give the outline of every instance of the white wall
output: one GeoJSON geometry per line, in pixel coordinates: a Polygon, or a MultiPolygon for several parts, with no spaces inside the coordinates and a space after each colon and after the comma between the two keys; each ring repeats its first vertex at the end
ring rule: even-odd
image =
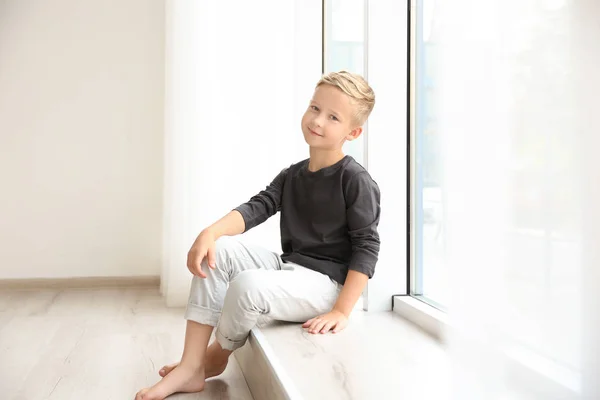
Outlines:
{"type": "MultiPolygon", "coordinates": [[[[165,259],[162,277],[162,289],[170,306],[183,305],[187,300],[191,275],[186,267],[186,255],[192,242],[202,229],[264,188],[283,168],[308,156],[308,149],[301,134],[300,121],[321,73],[321,0],[218,1],[167,0],[166,114],[165,185],[165,259]]],[[[274,217],[242,238],[280,252],[278,217],[274,217]]]]}
{"type": "Polygon", "coordinates": [[[159,275],[160,269],[162,212],[164,44],[164,2],[157,0],[86,1],[68,0],[5,0],[0,2],[0,278],[159,275]]]}

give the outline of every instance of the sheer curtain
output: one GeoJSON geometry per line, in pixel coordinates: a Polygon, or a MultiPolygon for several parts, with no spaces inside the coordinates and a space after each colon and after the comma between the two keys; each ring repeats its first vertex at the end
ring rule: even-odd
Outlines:
{"type": "Polygon", "coordinates": [[[445,335],[452,361],[452,399],[599,399],[600,277],[600,110],[597,105],[600,92],[600,2],[593,0],[454,0],[437,2],[432,30],[439,38],[441,52],[436,72],[441,88],[437,103],[443,147],[446,259],[452,282],[448,303],[450,326],[445,335]]]}
{"type": "MultiPolygon", "coordinates": [[[[213,222],[264,188],[283,168],[309,155],[300,130],[300,121],[321,73],[321,30],[313,28],[321,23],[321,0],[272,0],[257,2],[234,0],[208,1],[186,0],[167,0],[166,5],[166,49],[164,219],[163,224],[164,240],[161,290],[169,307],[186,305],[191,276],[186,267],[187,252],[200,230],[213,222]]],[[[278,219],[274,218],[240,238],[280,252],[278,219]]]]}

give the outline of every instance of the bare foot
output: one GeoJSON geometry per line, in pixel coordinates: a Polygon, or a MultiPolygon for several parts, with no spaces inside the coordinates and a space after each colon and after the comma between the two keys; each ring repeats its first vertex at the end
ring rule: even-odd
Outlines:
{"type": "MultiPolygon", "coordinates": [[[[205,359],[205,379],[217,376],[223,373],[226,368],[228,364],[228,360],[229,352],[226,357],[223,355],[223,351],[220,347],[209,346],[205,359]]],[[[159,375],[164,378],[180,364],[175,362],[174,364],[166,365],[159,371],[159,375]]]]}
{"type": "MultiPolygon", "coordinates": [[[[228,359],[224,363],[217,365],[207,362],[206,369],[206,374],[205,379],[211,378],[222,374],[225,370],[228,364],[228,359]]],[[[170,373],[180,364],[175,362],[174,364],[166,365],[159,372],[160,377],[164,377],[170,373]]]]}
{"type": "Polygon", "coordinates": [[[180,392],[187,393],[193,393],[203,391],[205,384],[205,378],[204,371],[182,365],[178,365],[166,376],[153,386],[149,388],[141,389],[136,395],[135,400],[162,400],[174,393],[180,392]]]}

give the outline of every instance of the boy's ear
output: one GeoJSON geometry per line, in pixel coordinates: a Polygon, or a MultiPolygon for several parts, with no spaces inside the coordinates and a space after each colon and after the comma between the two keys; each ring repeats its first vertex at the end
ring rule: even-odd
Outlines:
{"type": "Polygon", "coordinates": [[[362,134],[363,130],[363,128],[361,127],[356,127],[358,128],[354,128],[347,136],[347,140],[350,141],[357,139],[362,134]]]}

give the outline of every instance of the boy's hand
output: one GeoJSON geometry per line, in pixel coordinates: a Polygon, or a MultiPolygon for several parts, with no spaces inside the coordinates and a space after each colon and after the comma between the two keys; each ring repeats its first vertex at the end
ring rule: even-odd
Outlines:
{"type": "Polygon", "coordinates": [[[332,310],[332,311],[326,314],[312,318],[303,324],[303,328],[308,328],[308,332],[312,334],[320,333],[323,334],[328,332],[332,330],[334,334],[342,330],[347,326],[348,322],[348,317],[341,312],[336,310],[332,310]]]}
{"type": "Polygon", "coordinates": [[[203,278],[207,277],[206,273],[202,269],[201,265],[204,258],[207,258],[207,262],[210,268],[214,269],[216,268],[215,245],[215,235],[209,230],[203,230],[195,241],[188,253],[187,266],[190,272],[194,275],[203,278]]]}

